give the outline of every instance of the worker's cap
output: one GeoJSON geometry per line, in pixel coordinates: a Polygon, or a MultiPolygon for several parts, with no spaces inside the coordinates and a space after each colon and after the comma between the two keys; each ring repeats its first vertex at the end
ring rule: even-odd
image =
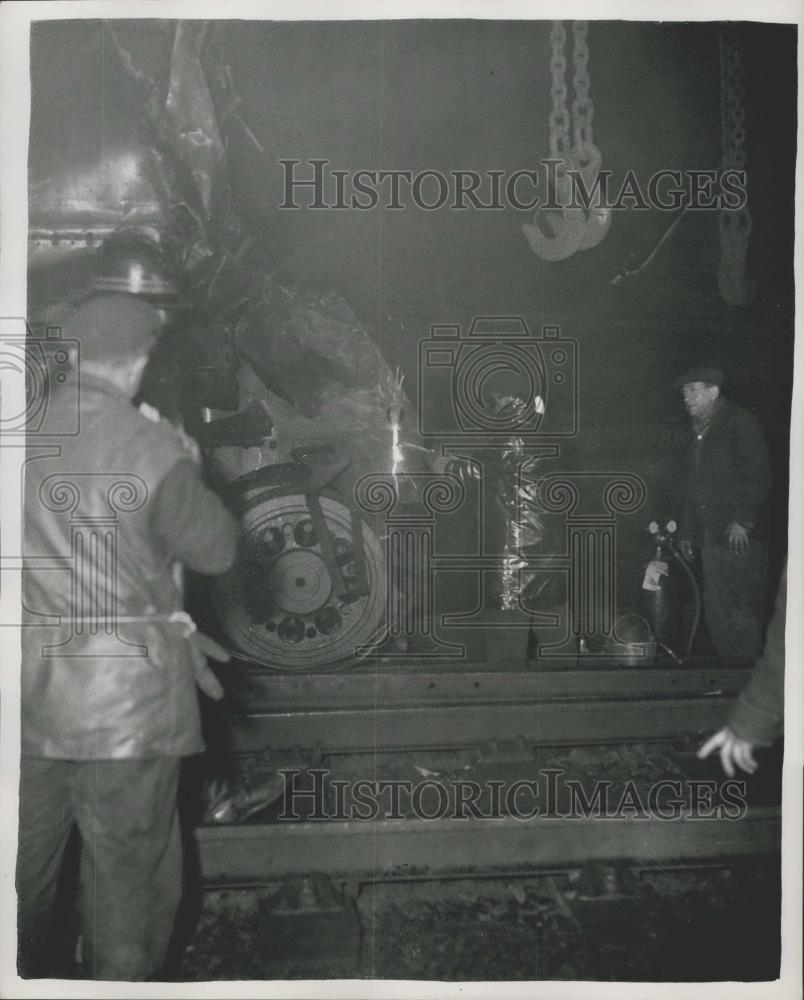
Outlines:
{"type": "Polygon", "coordinates": [[[163,320],[157,309],[145,300],[128,295],[100,294],[84,302],[69,317],[64,324],[63,333],[65,337],[79,341],[81,359],[100,361],[142,357],[148,354],[162,328],[163,320]]]}
{"type": "Polygon", "coordinates": [[[722,370],[716,367],[698,366],[690,369],[677,378],[674,383],[675,388],[682,389],[686,385],[697,382],[721,388],[724,381],[724,374],[722,370]]]}

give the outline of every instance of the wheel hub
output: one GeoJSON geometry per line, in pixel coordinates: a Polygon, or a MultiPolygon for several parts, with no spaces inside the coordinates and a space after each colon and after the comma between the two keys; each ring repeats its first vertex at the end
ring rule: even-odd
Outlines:
{"type": "Polygon", "coordinates": [[[281,610],[292,614],[305,615],[316,611],[329,600],[332,590],[332,582],[324,560],[318,553],[307,550],[294,549],[283,554],[271,566],[272,584],[272,593],[275,604],[281,610]]]}

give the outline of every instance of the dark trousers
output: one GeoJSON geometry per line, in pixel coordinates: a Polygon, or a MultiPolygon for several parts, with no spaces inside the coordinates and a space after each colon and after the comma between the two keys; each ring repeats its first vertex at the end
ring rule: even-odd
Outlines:
{"type": "Polygon", "coordinates": [[[707,625],[717,653],[726,666],[749,665],[755,662],[762,654],[764,635],[764,615],[766,595],[767,555],[766,546],[753,539],[747,552],[735,553],[726,545],[707,540],[702,548],[703,600],[707,625]]]}
{"type": "Polygon", "coordinates": [[[21,757],[19,843],[17,861],[18,925],[18,966],[21,977],[32,978],[49,974],[47,953],[52,912],[64,850],[74,824],[78,826],[81,842],[80,901],[82,925],[83,976],[88,979],[139,981],[158,976],[164,961],[181,895],[182,853],[177,807],[177,789],[181,761],[177,758],[83,761],[21,757]]]}

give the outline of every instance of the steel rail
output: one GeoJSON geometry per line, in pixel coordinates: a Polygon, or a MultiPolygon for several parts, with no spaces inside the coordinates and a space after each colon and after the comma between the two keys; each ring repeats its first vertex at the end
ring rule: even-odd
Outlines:
{"type": "Polygon", "coordinates": [[[498,671],[473,669],[400,673],[378,668],[373,674],[279,674],[234,666],[217,671],[228,693],[224,705],[229,751],[239,753],[307,749],[333,753],[383,750],[444,749],[480,744],[493,740],[558,745],[668,738],[688,733],[702,733],[720,726],[746,677],[744,670],[700,670],[498,671]]]}
{"type": "Polygon", "coordinates": [[[217,669],[227,692],[228,703],[233,710],[250,711],[285,709],[348,708],[442,703],[501,702],[536,700],[661,697],[736,694],[747,682],[746,670],[709,668],[564,670],[558,671],[488,669],[486,665],[468,664],[457,670],[452,666],[434,667],[431,660],[422,669],[400,668],[391,661],[379,661],[370,669],[345,673],[282,674],[235,663],[217,669]]]}
{"type": "Polygon", "coordinates": [[[666,862],[734,859],[775,854],[780,850],[781,817],[779,808],[753,807],[739,819],[681,817],[675,820],[612,818],[573,819],[544,817],[522,820],[508,816],[497,819],[376,820],[371,822],[329,820],[198,828],[197,837],[202,874],[206,884],[252,883],[321,872],[335,880],[390,880],[461,873],[529,871],[535,874],[548,868],[567,868],[590,862],[623,862],[636,866],[666,862]]]}
{"type": "Polygon", "coordinates": [[[450,749],[483,744],[493,740],[548,746],[651,740],[711,731],[722,725],[732,704],[732,699],[687,698],[654,700],[493,703],[460,704],[386,708],[382,706],[354,709],[269,711],[234,717],[229,721],[227,738],[230,751],[236,753],[307,749],[327,753],[450,749]]]}

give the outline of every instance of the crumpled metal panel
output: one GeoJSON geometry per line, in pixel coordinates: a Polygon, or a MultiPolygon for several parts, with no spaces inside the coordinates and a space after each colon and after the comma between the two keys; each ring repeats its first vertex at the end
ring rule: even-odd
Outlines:
{"type": "Polygon", "coordinates": [[[68,243],[70,239],[76,241],[88,235],[102,236],[104,232],[121,225],[157,223],[162,219],[161,207],[153,188],[143,171],[145,152],[134,133],[130,148],[103,155],[102,159],[89,159],[85,162],[63,162],[60,172],[32,182],[29,186],[29,238],[34,247],[54,242],[68,243]]]}
{"type": "Polygon", "coordinates": [[[205,221],[213,215],[213,199],[216,181],[221,170],[225,168],[225,151],[217,123],[213,104],[206,78],[200,62],[199,51],[204,29],[204,24],[178,22],[171,60],[170,76],[164,114],[166,130],[170,132],[174,153],[189,169],[199,196],[205,221]]]}
{"type": "MultiPolygon", "coordinates": [[[[370,332],[335,291],[314,292],[278,283],[248,224],[252,221],[238,212],[222,129],[239,99],[221,47],[214,43],[216,28],[203,21],[175,21],[159,29],[141,23],[129,28],[115,22],[93,28],[86,36],[90,66],[83,70],[69,62],[77,53],[73,36],[62,31],[48,53],[67,65],[56,78],[81,85],[86,107],[63,124],[38,105],[31,150],[31,300],[44,311],[85,285],[94,260],[90,251],[108,231],[122,224],[156,224],[173,264],[187,276],[187,296],[205,320],[204,341],[234,343],[242,361],[247,358],[267,389],[281,398],[270,402],[290,410],[281,425],[295,429],[279,436],[296,447],[331,439],[352,441],[358,457],[352,472],[404,471],[427,461],[430,453],[398,414],[391,420],[387,389],[394,377],[370,332]],[[108,90],[99,100],[91,92],[102,85],[108,90]],[[65,157],[53,154],[61,146],[65,157]]],[[[260,386],[241,391],[241,404],[267,400],[260,386]]],[[[275,461],[282,443],[272,441],[272,454],[259,456],[260,463],[275,461]]],[[[398,411],[414,412],[400,386],[398,411]]],[[[58,104],[59,92],[52,86],[45,96],[58,104]]]]}
{"type": "MultiPolygon", "coordinates": [[[[39,32],[35,24],[32,37],[32,111],[29,153],[29,249],[31,263],[50,262],[99,243],[108,232],[122,225],[162,224],[164,210],[147,172],[148,153],[140,134],[144,94],[121,68],[121,62],[101,21],[92,21],[76,26],[75,22],[48,25],[39,32]]],[[[125,41],[148,53],[154,66],[163,61],[168,28],[147,21],[124,34],[125,41]]]]}

